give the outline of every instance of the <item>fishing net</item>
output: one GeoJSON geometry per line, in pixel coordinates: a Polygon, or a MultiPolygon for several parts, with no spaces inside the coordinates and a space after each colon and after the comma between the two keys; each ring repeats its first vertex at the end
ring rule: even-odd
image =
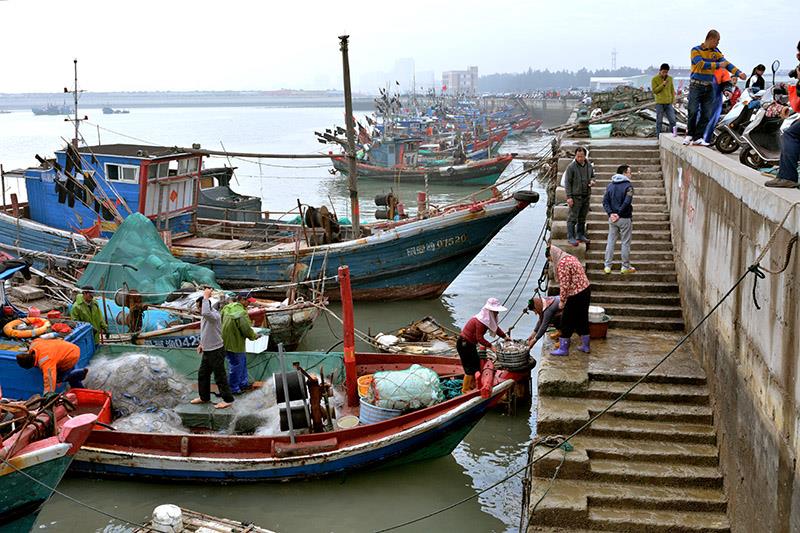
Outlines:
{"type": "Polygon", "coordinates": [[[112,295],[125,284],[141,293],[143,302],[153,304],[162,303],[170,293],[180,288],[184,282],[217,287],[213,271],[207,268],[186,263],[175,258],[164,243],[151,221],[143,215],[135,213],[128,216],[122,223],[109,241],[93,259],[98,262],[111,264],[90,263],[79,280],[79,286],[90,285],[107,296],[112,295]]]}
{"type": "MultiPolygon", "coordinates": [[[[85,381],[87,388],[106,390],[112,393],[112,406],[115,418],[121,418],[140,413],[146,413],[153,415],[172,409],[179,404],[190,400],[192,393],[191,383],[186,378],[171,368],[163,357],[141,354],[132,354],[114,358],[99,357],[93,360],[89,366],[89,372],[85,381]]],[[[126,421],[129,426],[140,420],[144,425],[136,431],[150,431],[147,424],[158,420],[167,425],[176,420],[168,414],[157,416],[146,416],[126,421]]],[[[121,421],[117,420],[115,425],[121,421]]],[[[173,411],[172,415],[177,416],[173,411]]]]}
{"type": "Polygon", "coordinates": [[[405,370],[376,372],[364,399],[371,404],[385,409],[412,410],[430,406],[440,402],[444,399],[439,376],[436,372],[428,368],[415,364],[405,370]]]}

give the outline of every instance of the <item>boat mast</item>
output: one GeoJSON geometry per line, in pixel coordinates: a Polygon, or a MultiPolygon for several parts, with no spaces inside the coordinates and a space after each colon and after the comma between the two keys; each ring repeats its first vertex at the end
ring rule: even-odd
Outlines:
{"type": "Polygon", "coordinates": [[[339,36],[340,42],[340,49],[342,53],[346,125],[348,172],[348,182],[350,197],[352,226],[355,238],[360,237],[360,212],[358,199],[357,180],[357,166],[355,144],[355,128],[353,115],[348,50],[348,43],[349,35],[339,36]]]}
{"type": "Polygon", "coordinates": [[[78,98],[79,94],[77,72],[77,59],[73,59],[74,67],[74,87],[72,91],[65,87],[63,92],[73,94],[74,102],[74,118],[70,119],[66,117],[65,121],[73,121],[75,132],[72,141],[73,146],[77,149],[79,144],[79,125],[82,120],[89,120],[85,115],[83,119],[79,119],[78,114],[78,98]]]}

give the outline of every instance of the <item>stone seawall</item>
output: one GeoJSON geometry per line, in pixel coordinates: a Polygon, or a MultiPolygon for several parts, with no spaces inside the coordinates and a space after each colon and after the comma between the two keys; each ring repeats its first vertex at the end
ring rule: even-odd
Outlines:
{"type": "MultiPolygon", "coordinates": [[[[693,337],[696,353],[701,354],[713,402],[721,460],[729,502],[728,511],[733,532],[781,532],[800,531],[800,476],[796,463],[800,448],[800,377],[798,371],[800,310],[798,284],[800,269],[800,250],[795,248],[786,271],[758,281],[755,295],[761,309],[757,309],[753,299],[754,278],[752,274],[693,337]]],[[[660,138],[661,158],[671,222],[675,259],[687,330],[691,329],[742,275],[766,245],[770,236],[795,202],[800,202],[800,190],[768,189],[762,185],[767,178],[726,156],[705,148],[682,146],[678,139],[665,135],[660,138]]],[[[800,230],[800,207],[795,207],[778,233],[774,243],[761,264],[772,271],[783,267],[789,239],[800,230]]]]}

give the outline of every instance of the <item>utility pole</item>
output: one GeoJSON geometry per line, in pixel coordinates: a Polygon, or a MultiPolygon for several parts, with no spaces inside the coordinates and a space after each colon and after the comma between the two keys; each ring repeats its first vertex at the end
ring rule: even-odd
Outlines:
{"type": "Polygon", "coordinates": [[[347,149],[346,154],[348,161],[348,182],[350,197],[352,225],[355,239],[360,237],[360,212],[358,199],[357,180],[357,166],[355,144],[355,127],[353,115],[348,50],[348,35],[339,36],[340,42],[340,49],[342,53],[346,125],[347,149]]]}

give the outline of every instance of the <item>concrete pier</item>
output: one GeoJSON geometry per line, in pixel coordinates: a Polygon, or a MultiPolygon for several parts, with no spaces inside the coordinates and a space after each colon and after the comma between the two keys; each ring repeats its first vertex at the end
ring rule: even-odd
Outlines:
{"type": "MultiPolygon", "coordinates": [[[[574,449],[568,452],[558,449],[540,461],[529,471],[530,487],[527,503],[530,531],[584,530],[677,532],[730,530],[722,473],[719,468],[714,418],[704,370],[687,347],[676,353],[630,395],[573,440],[574,449]]],[[[587,228],[592,243],[573,248],[566,243],[566,206],[554,208],[552,241],[583,260],[592,286],[592,304],[603,306],[614,319],[607,340],[592,340],[592,354],[586,355],[573,349],[568,357],[549,356],[551,346],[545,345],[540,369],[537,427],[538,436],[567,435],[579,429],[656,364],[682,338],[683,320],[670,230],[669,211],[658,146],[655,140],[615,139],[591,142],[588,147],[599,180],[592,196],[587,228]],[[631,263],[639,269],[635,275],[620,275],[618,251],[614,272],[607,275],[602,272],[608,224],[601,204],[602,194],[619,164],[631,164],[634,175],[634,234],[631,263]]],[[[541,456],[548,448],[536,445],[529,450],[531,459],[541,456]]],[[[561,172],[572,159],[567,155],[558,162],[561,172]]],[[[563,187],[556,190],[557,203],[565,201],[563,187]]],[[[556,294],[559,286],[552,280],[550,292],[556,294]]],[[[569,155],[575,146],[566,146],[569,155]]]]}
{"type": "MultiPolygon", "coordinates": [[[[613,164],[629,163],[634,168],[634,246],[631,262],[641,270],[621,283],[596,273],[596,241],[606,221],[593,196],[589,248],[565,248],[585,261],[593,289],[593,301],[612,311],[615,301],[601,299],[615,293],[623,304],[638,300],[625,315],[618,309],[610,314],[638,317],[639,324],[610,330],[606,341],[593,341],[591,356],[574,351],[566,358],[551,357],[546,345],[539,374],[538,435],[568,434],[584,424],[644,373],[680,339],[678,316],[690,330],[703,318],[776,236],[760,266],[773,271],[757,282],[752,274],[664,366],[574,440],[574,451],[556,450],[529,471],[528,531],[675,531],[800,532],[800,475],[796,464],[800,446],[800,378],[798,368],[800,309],[797,286],[800,264],[797,248],[790,251],[790,240],[800,232],[800,191],[764,188],[766,177],[711,149],[680,145],[680,140],[667,135],[660,137],[657,158],[653,157],[654,143],[630,140],[631,150],[617,143],[613,164]],[[672,308],[679,303],[680,314],[654,312],[660,297],[667,297],[672,308]],[[669,279],[639,277],[641,273],[669,271],[669,279]],[[674,318],[675,331],[654,332],[669,318],[674,318]],[[655,289],[667,283],[672,287],[663,294],[655,289]]],[[[565,209],[554,209],[553,240],[563,245],[565,209]]],[[[592,141],[590,157],[611,155],[611,148],[592,141]]],[[[531,449],[531,458],[541,455],[546,448],[531,449]]]]}

